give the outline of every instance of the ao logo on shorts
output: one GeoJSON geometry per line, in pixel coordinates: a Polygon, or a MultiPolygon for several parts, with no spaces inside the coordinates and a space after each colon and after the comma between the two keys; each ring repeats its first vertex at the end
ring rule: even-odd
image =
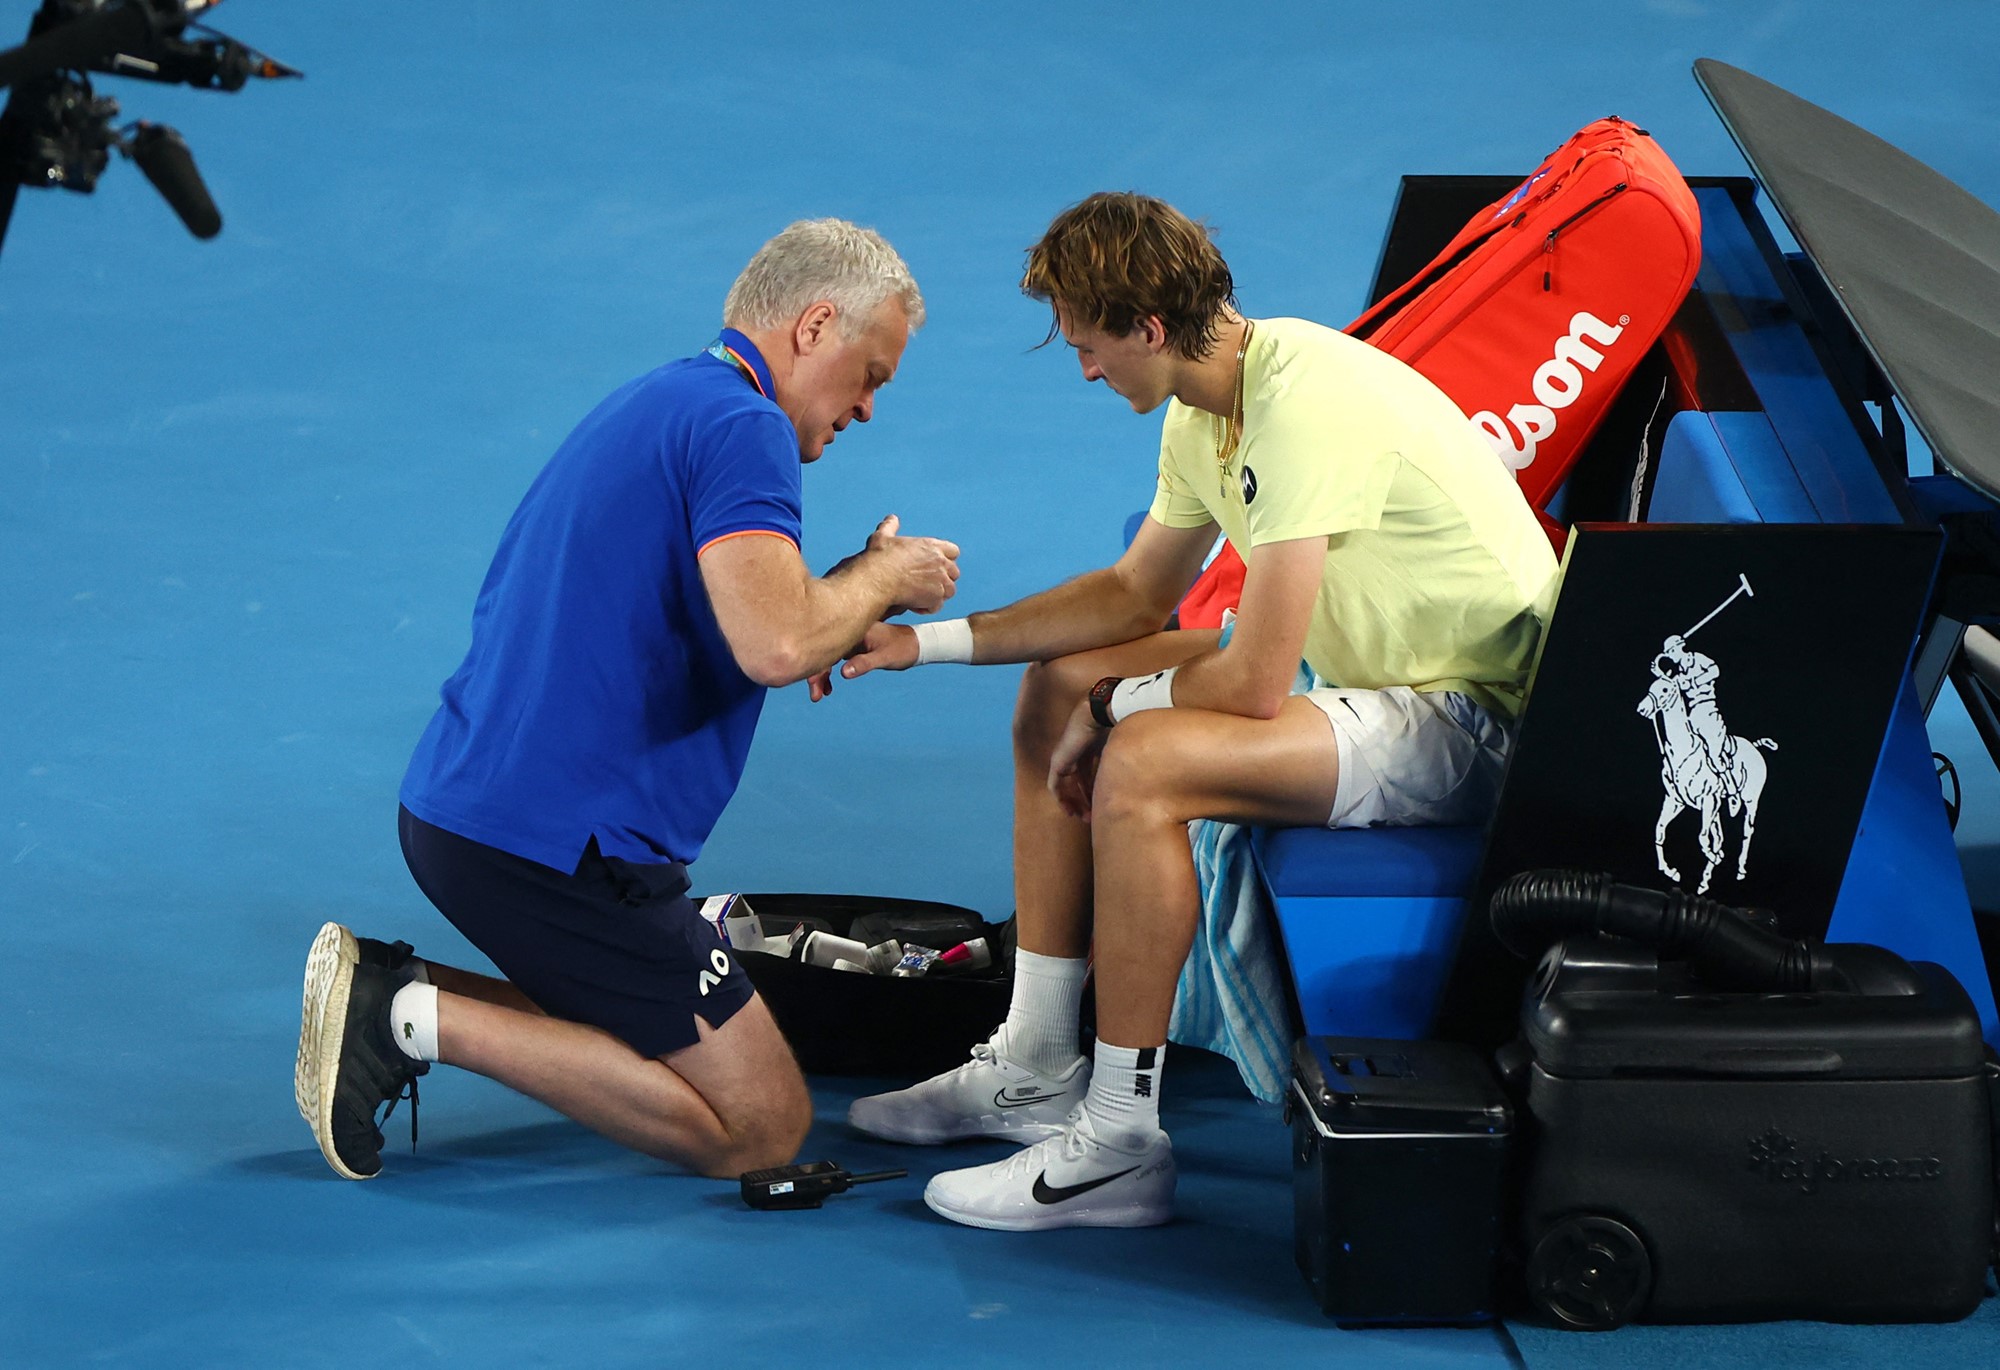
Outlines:
{"type": "Polygon", "coordinates": [[[719,948],[711,950],[709,959],[711,969],[704,969],[699,976],[699,993],[704,997],[728,975],[731,968],[729,960],[724,952],[719,948]]]}

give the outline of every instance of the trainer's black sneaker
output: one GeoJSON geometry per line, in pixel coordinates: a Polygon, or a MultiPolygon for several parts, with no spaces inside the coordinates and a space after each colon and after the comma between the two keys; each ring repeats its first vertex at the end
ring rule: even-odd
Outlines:
{"type": "Polygon", "coordinates": [[[376,1114],[407,1096],[412,1104],[412,1144],[416,1138],[416,1077],[428,1072],[428,1064],[404,1055],[391,1036],[389,1007],[397,990],[415,978],[410,945],[358,938],[342,924],[327,922],[315,938],[306,963],[300,1039],[295,1074],[295,1099],[330,1166],[345,1179],[368,1179],[380,1172],[382,1138],[376,1114]]]}
{"type": "MultiPolygon", "coordinates": [[[[391,971],[402,971],[415,959],[412,945],[401,941],[389,943],[373,938],[356,936],[355,940],[361,964],[374,966],[391,971]]],[[[403,982],[407,982],[413,976],[403,976],[403,982]]]]}

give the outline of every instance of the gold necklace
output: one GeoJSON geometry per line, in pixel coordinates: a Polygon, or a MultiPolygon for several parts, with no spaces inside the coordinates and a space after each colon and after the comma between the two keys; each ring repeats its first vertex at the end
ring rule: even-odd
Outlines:
{"type": "Polygon", "coordinates": [[[1245,328],[1236,359],[1236,372],[1232,413],[1225,430],[1222,415],[1213,415],[1212,432],[1217,454],[1219,493],[1226,498],[1228,491],[1228,465],[1240,445],[1244,414],[1246,359],[1255,323],[1246,319],[1245,328]]]}

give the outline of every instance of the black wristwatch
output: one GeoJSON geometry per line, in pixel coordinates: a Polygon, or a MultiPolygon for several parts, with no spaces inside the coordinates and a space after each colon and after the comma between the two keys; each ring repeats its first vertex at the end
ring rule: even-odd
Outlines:
{"type": "Polygon", "coordinates": [[[1115,721],[1110,712],[1110,705],[1113,692],[1124,678],[1108,675],[1094,684],[1088,695],[1091,714],[1098,725],[1107,729],[1114,726],[1115,721]]]}

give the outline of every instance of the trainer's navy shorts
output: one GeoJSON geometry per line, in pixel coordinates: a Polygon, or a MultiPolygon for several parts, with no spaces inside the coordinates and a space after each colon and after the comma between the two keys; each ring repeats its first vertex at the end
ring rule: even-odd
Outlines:
{"type": "Polygon", "coordinates": [[[404,808],[398,817],[402,850],[419,887],[444,916],[535,1004],[553,1016],[602,1028],[650,1058],[666,1055],[699,1041],[696,1016],[718,1028],[747,1003],[754,991],[740,964],[686,895],[689,880],[682,863],[642,864],[602,856],[593,838],[570,875],[425,823],[404,808]]]}

